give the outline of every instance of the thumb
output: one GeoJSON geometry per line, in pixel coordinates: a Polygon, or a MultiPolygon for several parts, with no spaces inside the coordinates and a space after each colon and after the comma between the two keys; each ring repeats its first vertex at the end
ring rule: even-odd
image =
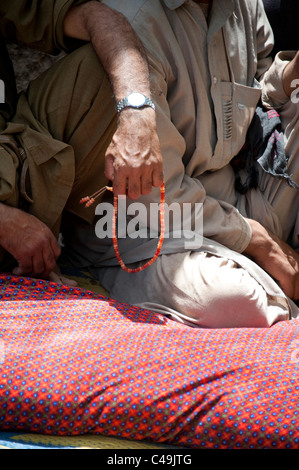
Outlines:
{"type": "Polygon", "coordinates": [[[114,177],[114,159],[112,155],[111,154],[107,154],[105,158],[105,175],[108,180],[113,181],[114,177]]]}
{"type": "Polygon", "coordinates": [[[27,268],[27,269],[20,265],[21,266],[15,267],[12,271],[12,273],[17,276],[21,276],[25,275],[31,271],[27,268]]]}

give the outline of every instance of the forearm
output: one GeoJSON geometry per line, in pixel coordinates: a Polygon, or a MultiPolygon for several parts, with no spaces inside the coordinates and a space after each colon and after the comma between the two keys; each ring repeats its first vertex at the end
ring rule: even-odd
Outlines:
{"type": "MultiPolygon", "coordinates": [[[[150,97],[150,86],[148,65],[146,55],[140,41],[127,20],[121,13],[117,12],[98,1],[90,1],[76,7],[71,8],[65,18],[64,27],[64,34],[72,38],[90,41],[111,82],[116,103],[134,91],[150,97]]],[[[113,182],[113,190],[115,195],[126,194],[133,199],[138,198],[140,194],[148,194],[153,186],[159,186],[163,183],[162,158],[156,128],[156,115],[154,109],[148,107],[140,109],[125,108],[120,112],[117,130],[107,150],[105,157],[105,176],[113,182]]]]}
{"type": "Polygon", "coordinates": [[[85,40],[91,42],[112,84],[115,98],[118,101],[131,92],[137,91],[148,96],[150,95],[150,88],[148,76],[148,69],[146,57],[141,43],[126,19],[121,13],[115,11],[103,4],[97,1],[91,1],[73,8],[67,13],[64,23],[64,34],[72,38],[85,40]]]}
{"type": "Polygon", "coordinates": [[[272,277],[276,280],[285,294],[294,300],[299,299],[299,256],[291,247],[256,221],[255,220],[247,219],[252,231],[252,236],[250,242],[247,247],[242,253],[251,258],[272,277]]]}

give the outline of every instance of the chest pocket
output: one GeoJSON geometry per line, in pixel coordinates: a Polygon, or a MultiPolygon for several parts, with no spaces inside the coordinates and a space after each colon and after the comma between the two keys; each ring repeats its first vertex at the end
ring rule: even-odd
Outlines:
{"type": "Polygon", "coordinates": [[[261,86],[256,80],[252,87],[247,86],[233,82],[228,82],[224,81],[219,84],[220,90],[220,98],[218,108],[216,111],[217,131],[218,138],[215,153],[219,165],[221,160],[221,166],[226,164],[237,154],[244,144],[247,131],[254,114],[256,106],[259,101],[261,94],[261,86]]]}
{"type": "Polygon", "coordinates": [[[255,79],[252,87],[245,86],[241,84],[235,83],[233,85],[232,112],[233,126],[231,140],[231,153],[234,157],[240,150],[245,142],[247,131],[255,112],[256,107],[261,97],[261,85],[255,79]]]}

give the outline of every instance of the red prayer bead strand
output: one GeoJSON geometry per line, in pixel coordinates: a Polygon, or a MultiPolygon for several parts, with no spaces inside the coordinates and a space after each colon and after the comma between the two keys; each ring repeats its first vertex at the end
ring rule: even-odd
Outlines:
{"type": "MultiPolygon", "coordinates": [[[[165,187],[164,182],[160,188],[161,193],[160,210],[160,235],[159,240],[156,251],[153,257],[144,264],[138,267],[134,268],[130,268],[126,266],[121,257],[118,246],[117,235],[117,225],[118,203],[118,197],[114,195],[114,202],[113,207],[114,207],[112,223],[112,233],[113,245],[116,257],[120,265],[123,270],[129,273],[134,273],[139,272],[145,269],[155,262],[159,255],[164,241],[165,233],[165,187]]],[[[80,203],[85,203],[85,206],[88,207],[94,202],[96,198],[102,194],[105,190],[114,191],[111,187],[106,186],[95,193],[91,196],[86,197],[81,199],[80,203]]]]}
{"type": "Polygon", "coordinates": [[[143,265],[135,268],[128,268],[123,261],[120,255],[118,247],[117,237],[116,230],[116,226],[118,206],[117,198],[118,197],[114,196],[114,214],[112,224],[112,230],[113,244],[116,257],[120,265],[123,270],[129,273],[134,273],[139,272],[145,269],[155,262],[160,253],[164,239],[165,233],[165,222],[164,218],[165,210],[165,187],[163,183],[160,189],[161,191],[160,216],[160,235],[159,240],[156,251],[153,257],[149,260],[143,265]]]}

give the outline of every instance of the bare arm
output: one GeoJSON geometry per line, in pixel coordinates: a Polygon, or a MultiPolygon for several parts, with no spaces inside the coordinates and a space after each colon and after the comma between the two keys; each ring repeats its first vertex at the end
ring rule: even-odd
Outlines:
{"type": "MultiPolygon", "coordinates": [[[[137,91],[150,97],[150,89],[148,67],[146,57],[141,43],[126,19],[123,15],[96,1],[91,1],[71,9],[66,16],[64,24],[64,33],[70,37],[91,41],[96,52],[111,82],[116,102],[133,92],[137,91]]],[[[118,128],[106,153],[106,178],[113,180],[114,194],[126,194],[126,189],[130,198],[135,199],[141,194],[149,194],[153,185],[159,187],[163,181],[162,168],[162,159],[158,137],[156,131],[156,120],[155,111],[149,107],[141,109],[125,109],[120,113],[118,128]]]]}
{"type": "Polygon", "coordinates": [[[252,229],[252,238],[247,248],[243,253],[251,258],[261,267],[277,281],[281,288],[287,296],[294,300],[299,300],[299,256],[291,247],[254,220],[247,219],[252,229]]]}

